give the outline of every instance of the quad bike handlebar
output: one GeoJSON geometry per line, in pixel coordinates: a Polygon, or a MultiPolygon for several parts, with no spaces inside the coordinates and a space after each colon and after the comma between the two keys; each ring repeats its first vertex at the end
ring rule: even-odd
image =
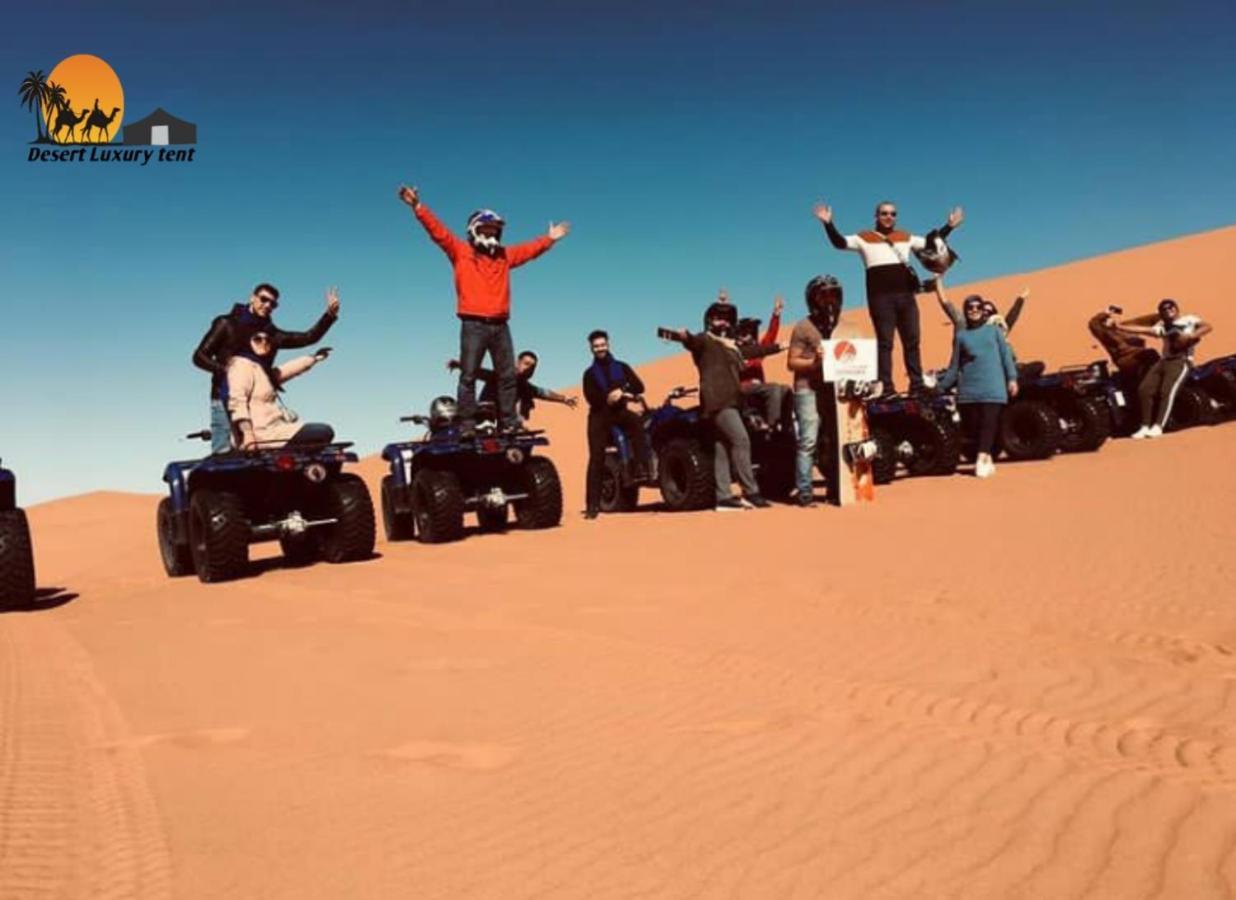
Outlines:
{"type": "Polygon", "coordinates": [[[185,435],[185,439],[210,441],[213,433],[208,429],[203,429],[198,431],[189,433],[185,435]]]}
{"type": "Polygon", "coordinates": [[[429,424],[429,419],[428,415],[418,414],[417,414],[398,417],[400,422],[410,422],[414,424],[425,425],[429,424]]]}

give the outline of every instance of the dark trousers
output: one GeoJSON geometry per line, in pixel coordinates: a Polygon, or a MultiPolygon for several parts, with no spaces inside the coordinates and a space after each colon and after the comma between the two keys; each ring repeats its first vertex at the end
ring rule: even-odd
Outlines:
{"type": "Polygon", "coordinates": [[[592,409],[588,417],[587,430],[589,457],[586,479],[586,507],[590,510],[599,509],[602,483],[605,467],[606,450],[611,441],[611,433],[614,426],[621,428],[635,453],[637,462],[647,470],[652,458],[652,451],[640,416],[626,408],[612,409],[604,410],[592,409]]]}
{"type": "Polygon", "coordinates": [[[464,425],[473,425],[476,417],[476,373],[488,351],[498,382],[498,418],[500,426],[517,424],[516,407],[516,379],[513,343],[508,323],[463,319],[461,323],[460,350],[460,374],[457,393],[459,418],[464,425]]]}
{"type": "Polygon", "coordinates": [[[921,335],[919,310],[915,296],[908,293],[876,295],[868,298],[869,314],[877,336],[879,378],[883,385],[885,393],[892,393],[894,389],[892,374],[892,357],[895,333],[901,338],[905,368],[912,388],[922,387],[922,371],[920,347],[921,335]]]}
{"type": "Polygon", "coordinates": [[[1161,428],[1165,428],[1171,412],[1177,392],[1188,376],[1190,370],[1188,361],[1182,357],[1161,359],[1151,367],[1139,386],[1138,392],[1141,414],[1142,427],[1157,425],[1161,428]]]}
{"type": "Polygon", "coordinates": [[[306,423],[288,440],[286,446],[326,445],[334,439],[335,434],[331,425],[320,423],[306,423]]]}
{"type": "Polygon", "coordinates": [[[963,427],[976,438],[977,454],[992,454],[998,429],[1001,413],[1005,404],[995,403],[967,403],[959,405],[963,427]]]}

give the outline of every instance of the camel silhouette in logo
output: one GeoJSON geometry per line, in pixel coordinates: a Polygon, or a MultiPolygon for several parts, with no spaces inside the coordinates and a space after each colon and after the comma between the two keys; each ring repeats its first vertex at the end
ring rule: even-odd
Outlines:
{"type": "Polygon", "coordinates": [[[55,127],[53,131],[53,140],[58,142],[60,131],[64,128],[68,129],[68,140],[72,142],[77,125],[87,116],[89,111],[83,108],[80,114],[74,115],[70,104],[59,109],[55,127]]]}
{"type": "Polygon", "coordinates": [[[103,140],[95,142],[106,142],[110,140],[109,132],[111,124],[119,110],[119,107],[113,107],[111,113],[106,115],[99,109],[97,97],[94,106],[90,114],[83,132],[83,141],[88,141],[92,130],[97,129],[103,133],[103,140]]]}

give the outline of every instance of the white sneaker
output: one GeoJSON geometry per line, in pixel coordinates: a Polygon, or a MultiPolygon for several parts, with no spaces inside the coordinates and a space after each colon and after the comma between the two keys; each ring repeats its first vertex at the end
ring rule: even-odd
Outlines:
{"type": "Polygon", "coordinates": [[[983,461],[977,461],[974,472],[975,477],[985,479],[990,477],[995,474],[995,466],[993,462],[983,461]]]}
{"type": "Polygon", "coordinates": [[[1147,426],[1142,426],[1130,436],[1133,439],[1142,439],[1146,438],[1151,430],[1151,428],[1147,426]]]}
{"type": "Polygon", "coordinates": [[[1161,426],[1155,424],[1148,429],[1145,435],[1146,438],[1157,438],[1163,436],[1164,432],[1161,426]]]}

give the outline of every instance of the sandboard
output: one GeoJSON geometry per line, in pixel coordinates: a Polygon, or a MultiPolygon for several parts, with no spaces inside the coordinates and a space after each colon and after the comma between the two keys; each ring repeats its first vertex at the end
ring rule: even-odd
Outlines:
{"type": "Polygon", "coordinates": [[[832,456],[826,477],[828,502],[834,505],[845,506],[874,501],[875,491],[873,464],[877,451],[875,443],[871,438],[864,401],[878,394],[879,386],[868,362],[874,360],[874,341],[857,331],[839,326],[824,345],[825,358],[826,399],[833,408],[825,423],[830,428],[832,456]]]}

